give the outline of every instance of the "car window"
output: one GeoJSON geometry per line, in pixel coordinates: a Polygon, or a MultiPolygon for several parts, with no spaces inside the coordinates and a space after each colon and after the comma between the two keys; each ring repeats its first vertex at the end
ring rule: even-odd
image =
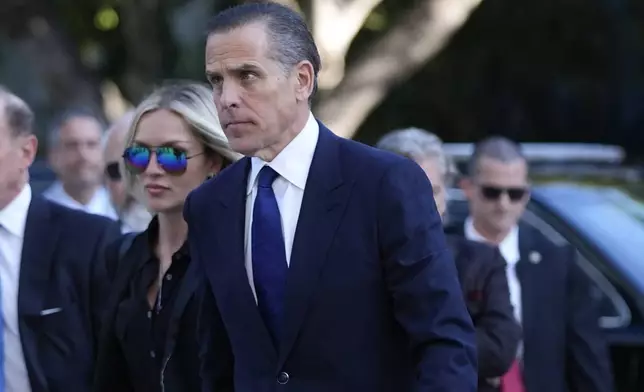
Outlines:
{"type": "MultiPolygon", "coordinates": [[[[600,326],[606,329],[623,327],[629,325],[631,318],[631,312],[624,299],[607,278],[593,265],[588,256],[578,250],[577,263],[588,276],[592,284],[591,293],[594,300],[598,301],[601,317],[599,321],[600,326]]],[[[548,239],[558,246],[565,246],[569,244],[568,240],[543,218],[539,216],[540,210],[530,205],[522,218],[522,222],[539,230],[548,239]]],[[[468,214],[467,201],[459,190],[450,190],[448,208],[448,227],[462,225],[468,214]]]]}

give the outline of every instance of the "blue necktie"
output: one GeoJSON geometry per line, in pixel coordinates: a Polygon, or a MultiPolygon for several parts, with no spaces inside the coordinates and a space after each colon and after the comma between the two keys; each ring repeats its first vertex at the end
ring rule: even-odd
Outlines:
{"type": "Polygon", "coordinates": [[[279,208],[272,188],[272,184],[278,175],[272,168],[264,165],[259,174],[256,198],[254,203],[252,229],[252,261],[253,275],[259,310],[277,348],[281,334],[282,319],[284,314],[284,297],[288,267],[287,262],[279,208]]]}

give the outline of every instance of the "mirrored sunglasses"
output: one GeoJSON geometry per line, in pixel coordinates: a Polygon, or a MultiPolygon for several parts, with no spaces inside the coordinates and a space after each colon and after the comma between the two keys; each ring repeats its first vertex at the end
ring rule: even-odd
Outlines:
{"type": "Polygon", "coordinates": [[[156,162],[166,173],[176,175],[182,174],[186,171],[188,160],[199,155],[203,155],[203,152],[189,156],[186,151],[176,147],[168,146],[164,146],[155,148],[151,148],[146,146],[132,146],[125,149],[123,156],[127,169],[135,174],[141,174],[146,170],[152,158],[152,155],[156,155],[156,162]]]}

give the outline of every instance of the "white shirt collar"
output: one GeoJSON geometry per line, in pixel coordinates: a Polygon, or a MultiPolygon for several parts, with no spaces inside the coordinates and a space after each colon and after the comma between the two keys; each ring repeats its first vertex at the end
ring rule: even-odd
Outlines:
{"type": "Polygon", "coordinates": [[[32,193],[30,185],[26,184],[16,198],[13,199],[4,209],[0,210],[0,225],[12,234],[20,238],[24,238],[24,233],[28,212],[32,197],[32,193]]]}
{"type": "Polygon", "coordinates": [[[257,179],[259,172],[266,164],[276,171],[279,175],[298,188],[304,190],[319,135],[319,125],[311,112],[309,117],[302,131],[270,162],[266,162],[257,157],[251,157],[252,166],[247,187],[247,196],[251,193],[257,179]]]}
{"type": "MultiPolygon", "coordinates": [[[[519,239],[518,232],[518,226],[515,225],[501,242],[498,246],[500,252],[508,264],[516,264],[520,259],[519,239]]],[[[465,236],[468,239],[479,242],[490,243],[487,239],[478,232],[474,226],[472,217],[468,217],[465,222],[464,230],[465,236]]]]}
{"type": "Polygon", "coordinates": [[[107,189],[103,187],[99,187],[86,205],[80,203],[68,194],[60,181],[57,181],[44,191],[43,196],[49,200],[69,208],[83,211],[108,217],[115,220],[118,219],[117,213],[112,205],[107,189]]]}

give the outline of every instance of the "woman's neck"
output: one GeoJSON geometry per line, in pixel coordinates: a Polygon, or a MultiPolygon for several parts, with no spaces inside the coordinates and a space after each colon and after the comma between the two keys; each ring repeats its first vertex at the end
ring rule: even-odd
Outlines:
{"type": "Polygon", "coordinates": [[[182,247],[187,237],[187,224],[184,220],[181,212],[176,213],[158,214],[158,221],[159,225],[158,240],[156,248],[159,257],[163,262],[163,259],[171,259],[172,255],[182,247]]]}

